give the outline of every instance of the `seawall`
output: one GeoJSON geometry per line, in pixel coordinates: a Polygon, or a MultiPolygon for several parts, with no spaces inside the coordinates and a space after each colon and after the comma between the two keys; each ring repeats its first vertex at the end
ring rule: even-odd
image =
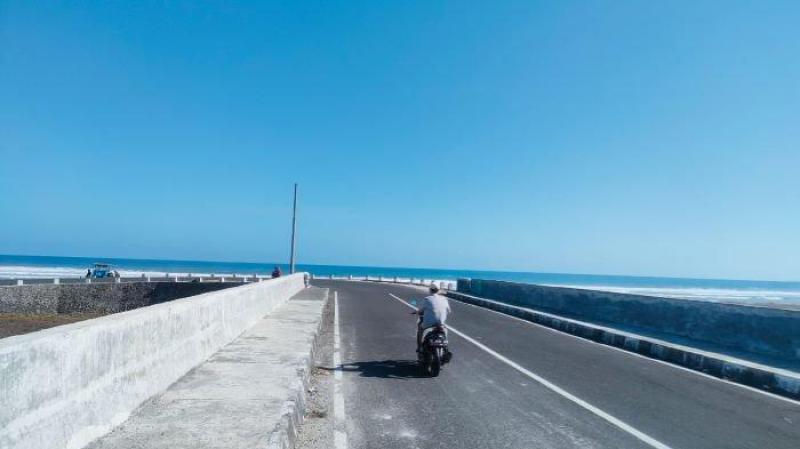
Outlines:
{"type": "Polygon", "coordinates": [[[15,286],[0,286],[0,313],[35,313],[114,313],[209,292],[242,285],[240,282],[218,282],[210,283],[188,282],[135,282],[117,283],[46,284],[38,284],[15,286]]]}
{"type": "Polygon", "coordinates": [[[0,340],[0,447],[18,449],[64,448],[78,449],[125,421],[134,409],[149,398],[163,391],[183,375],[283,303],[303,288],[303,275],[298,274],[274,280],[253,283],[154,305],[81,322],[0,340]]]}
{"type": "Polygon", "coordinates": [[[743,351],[782,359],[791,362],[800,361],[800,311],[645,296],[570,288],[554,287],[499,281],[472,279],[460,279],[457,286],[457,292],[490,299],[517,306],[527,307],[588,322],[640,332],[667,335],[720,346],[736,351],[743,351]]]}

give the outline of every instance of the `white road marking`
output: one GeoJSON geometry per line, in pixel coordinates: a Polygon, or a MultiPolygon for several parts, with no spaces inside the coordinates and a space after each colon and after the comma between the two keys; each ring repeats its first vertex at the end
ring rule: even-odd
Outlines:
{"type": "Polygon", "coordinates": [[[334,376],[333,401],[334,417],[334,444],[336,449],[348,449],[348,444],[346,429],[346,416],[342,388],[342,372],[340,350],[340,331],[339,320],[338,297],[338,292],[334,290],[334,341],[333,354],[334,376]]]}
{"type": "Polygon", "coordinates": [[[519,321],[560,335],[570,337],[588,343],[600,346],[604,348],[614,350],[629,356],[638,358],[697,375],[716,381],[723,382],[730,385],[748,390],[753,392],[796,405],[800,405],[800,401],[736,382],[726,379],[721,378],[699,371],[633,352],[618,347],[605,344],[588,339],[546,326],[512,315],[488,308],[453,299],[461,304],[500,315],[504,317],[519,321]]]}
{"type": "MultiPolygon", "coordinates": [[[[671,447],[655,439],[613,416],[577,397],[549,381],[534,373],[456,329],[448,325],[448,329],[504,363],[556,393],[608,422],[635,437],[644,443],[656,449],[671,449],[671,447]]],[[[399,301],[403,304],[415,310],[416,308],[394,294],[388,293],[391,297],[399,301]]]]}

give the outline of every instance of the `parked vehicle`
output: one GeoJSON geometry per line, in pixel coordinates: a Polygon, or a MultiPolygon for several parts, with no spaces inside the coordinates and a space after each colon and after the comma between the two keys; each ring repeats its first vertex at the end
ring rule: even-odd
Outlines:
{"type": "Polygon", "coordinates": [[[96,263],[93,265],[93,269],[91,269],[91,277],[97,279],[102,278],[113,277],[113,273],[109,264],[100,263],[96,263]]]}

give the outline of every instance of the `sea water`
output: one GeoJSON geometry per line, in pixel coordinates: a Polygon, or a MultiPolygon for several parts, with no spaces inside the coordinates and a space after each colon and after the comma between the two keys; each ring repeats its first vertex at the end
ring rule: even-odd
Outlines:
{"type": "MultiPolygon", "coordinates": [[[[298,271],[307,271],[319,276],[363,276],[447,280],[462,278],[488,279],[557,286],[565,286],[644,295],[721,302],[728,302],[800,307],[800,282],[703,279],[609,275],[519,272],[438,269],[297,264],[298,271]]],[[[147,275],[157,276],[167,273],[174,275],[247,274],[269,274],[276,265],[286,272],[288,267],[283,263],[255,263],[102,258],[33,256],[0,255],[0,278],[12,279],[81,277],[95,263],[108,263],[124,277],[147,275]]]]}

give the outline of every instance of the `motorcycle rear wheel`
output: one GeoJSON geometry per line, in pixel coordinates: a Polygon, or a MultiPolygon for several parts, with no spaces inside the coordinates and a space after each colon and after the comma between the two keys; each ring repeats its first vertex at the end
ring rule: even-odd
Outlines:
{"type": "Polygon", "coordinates": [[[442,362],[443,354],[443,348],[436,348],[431,355],[431,358],[429,368],[429,375],[432,377],[436,377],[440,374],[442,362]]]}

